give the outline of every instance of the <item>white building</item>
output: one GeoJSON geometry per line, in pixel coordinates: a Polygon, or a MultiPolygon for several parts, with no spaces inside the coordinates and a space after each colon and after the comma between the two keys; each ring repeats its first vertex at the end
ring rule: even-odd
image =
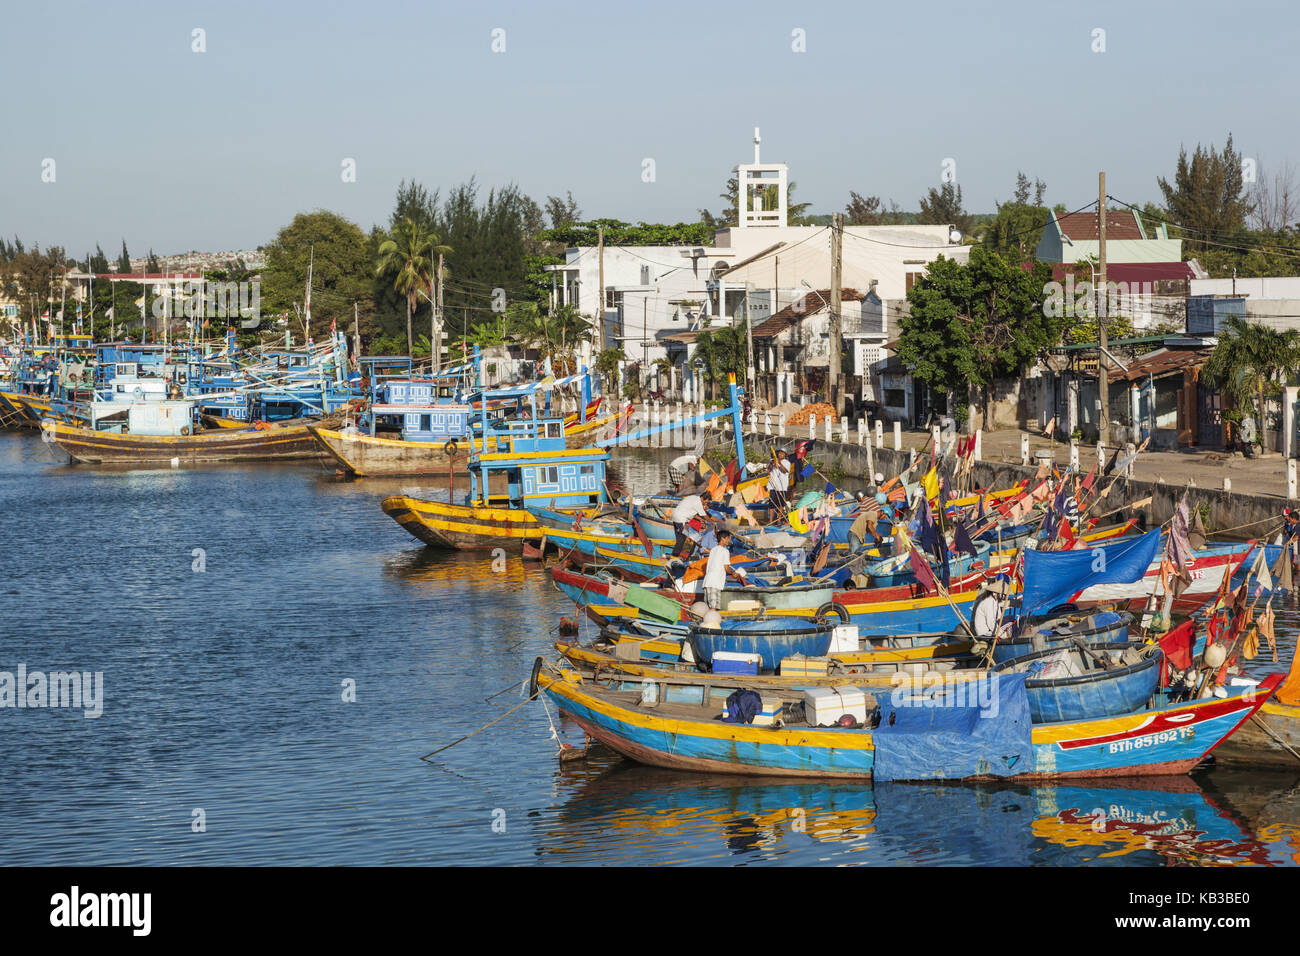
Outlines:
{"type": "MultiPolygon", "coordinates": [[[[762,163],[757,128],[754,141],[754,162],[734,167],[738,183],[738,226],[717,231],[713,246],[604,246],[603,309],[600,292],[600,250],[590,246],[569,248],[562,264],[547,267],[553,274],[552,306],[571,304],[584,314],[605,316],[607,346],[621,345],[630,362],[640,363],[644,379],[655,381],[650,368],[657,359],[670,357],[679,370],[672,385],[688,401],[700,397],[698,377],[691,365],[695,336],[703,327],[742,322],[758,325],[817,290],[831,287],[831,228],[788,225],[788,170],[784,163],[762,163]]],[[[942,255],[966,262],[971,248],[954,242],[951,224],[910,226],[846,226],[843,231],[841,287],[869,291],[852,316],[846,303],[843,325],[846,341],[854,341],[855,371],[864,384],[870,377],[857,363],[883,359],[883,345],[892,334],[907,291],[929,263],[942,255]]],[[[785,401],[802,389],[794,379],[800,361],[772,354],[770,370],[784,383],[769,401],[785,401]]]]}

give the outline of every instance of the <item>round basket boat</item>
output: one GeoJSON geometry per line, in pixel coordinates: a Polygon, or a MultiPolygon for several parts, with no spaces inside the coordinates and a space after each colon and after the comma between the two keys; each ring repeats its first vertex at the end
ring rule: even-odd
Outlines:
{"type": "Polygon", "coordinates": [[[818,657],[826,655],[831,642],[833,625],[818,625],[814,619],[781,616],[761,619],[738,619],[724,620],[720,628],[691,627],[689,638],[698,661],[712,661],[715,654],[721,652],[760,655],[760,669],[771,671],[777,669],[782,659],[795,655],[818,657]]]}
{"type": "Polygon", "coordinates": [[[1026,688],[1032,721],[1036,724],[1083,720],[1134,713],[1147,706],[1158,688],[1162,653],[1158,646],[1137,642],[1090,644],[1077,640],[1069,646],[1040,651],[996,666],[994,673],[1027,673],[1026,688]]]}

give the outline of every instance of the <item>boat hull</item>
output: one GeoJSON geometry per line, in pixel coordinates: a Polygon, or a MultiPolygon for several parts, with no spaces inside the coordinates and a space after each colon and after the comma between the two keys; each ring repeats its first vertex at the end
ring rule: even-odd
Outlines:
{"type": "MultiPolygon", "coordinates": [[[[589,735],[622,755],[642,763],[673,769],[746,775],[866,779],[872,776],[875,750],[872,731],[802,727],[774,728],[726,723],[718,720],[686,719],[649,707],[628,704],[590,689],[574,671],[556,677],[544,671],[538,678],[538,688],[589,735]]],[[[1025,772],[997,779],[1030,780],[1138,776],[1188,772],[1255,712],[1281,681],[1281,675],[1267,679],[1254,694],[1195,702],[1121,716],[1032,727],[1030,758],[1025,772]]]]}
{"type": "Polygon", "coordinates": [[[541,541],[542,530],[533,515],[521,509],[458,505],[398,495],[385,498],[381,504],[383,511],[415,537],[431,547],[454,550],[477,550],[501,547],[517,549],[525,542],[541,541]]]}
{"type": "Polygon", "coordinates": [[[74,463],[103,464],[166,464],[177,458],[182,463],[269,461],[320,458],[322,452],[306,426],[273,426],[263,429],[220,429],[189,436],[146,436],[97,431],[47,420],[42,426],[45,438],[61,448],[74,463]]]}
{"type": "Polygon", "coordinates": [[[467,477],[471,449],[468,441],[454,442],[455,450],[450,457],[446,451],[447,442],[427,442],[393,439],[359,433],[348,433],[317,426],[309,426],[309,430],[324,452],[334,459],[345,471],[357,477],[394,476],[467,477]]]}

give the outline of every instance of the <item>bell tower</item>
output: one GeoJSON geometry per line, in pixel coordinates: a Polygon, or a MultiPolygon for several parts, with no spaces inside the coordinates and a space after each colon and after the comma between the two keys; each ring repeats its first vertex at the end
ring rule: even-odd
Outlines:
{"type": "Polygon", "coordinates": [[[759,127],[754,128],[754,161],[750,164],[742,164],[732,169],[736,175],[738,188],[738,228],[765,227],[786,227],[788,207],[788,167],[783,163],[762,163],[760,157],[761,138],[759,127]]]}

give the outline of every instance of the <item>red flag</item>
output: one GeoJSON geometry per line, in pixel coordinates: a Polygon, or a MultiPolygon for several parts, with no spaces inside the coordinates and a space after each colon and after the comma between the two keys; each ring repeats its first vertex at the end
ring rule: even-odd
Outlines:
{"type": "Polygon", "coordinates": [[[1094,465],[1082,483],[1082,489],[1085,491],[1089,491],[1093,484],[1096,472],[1096,466],[1094,465]]]}
{"type": "Polygon", "coordinates": [[[919,584],[927,591],[937,591],[936,583],[929,564],[919,553],[913,545],[909,555],[912,568],[919,584]]]}
{"type": "Polygon", "coordinates": [[[1170,665],[1181,670],[1187,670],[1193,663],[1192,651],[1195,640],[1196,619],[1189,619],[1170,631],[1158,640],[1159,646],[1164,653],[1164,659],[1162,663],[1161,686],[1167,685],[1169,678],[1168,670],[1170,665]]]}

